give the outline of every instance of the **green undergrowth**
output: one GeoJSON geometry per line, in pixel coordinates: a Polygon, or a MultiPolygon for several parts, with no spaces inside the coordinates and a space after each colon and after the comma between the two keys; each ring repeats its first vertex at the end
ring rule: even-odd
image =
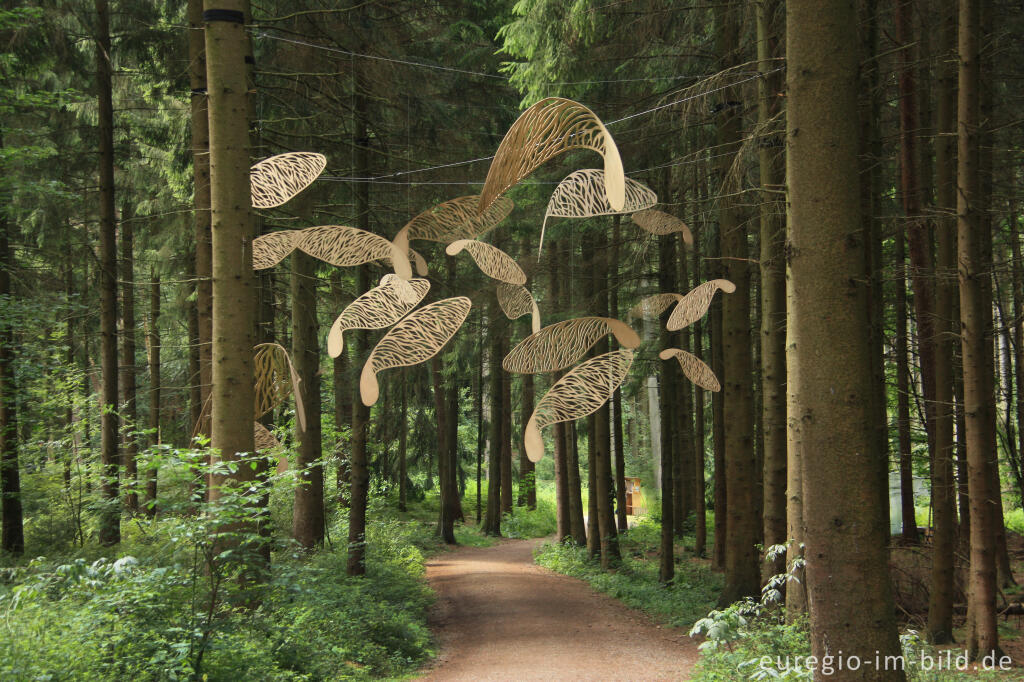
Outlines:
{"type": "Polygon", "coordinates": [[[657,539],[660,532],[658,524],[649,520],[643,520],[635,527],[619,535],[623,563],[613,571],[603,571],[598,561],[587,559],[587,548],[574,544],[546,543],[535,552],[536,563],[554,571],[585,580],[594,588],[622,601],[629,606],[640,609],[676,627],[688,627],[712,608],[721,589],[721,577],[711,572],[706,562],[686,557],[676,558],[675,579],[671,585],[665,586],[658,581],[658,560],[651,550],[657,548],[657,539]]]}

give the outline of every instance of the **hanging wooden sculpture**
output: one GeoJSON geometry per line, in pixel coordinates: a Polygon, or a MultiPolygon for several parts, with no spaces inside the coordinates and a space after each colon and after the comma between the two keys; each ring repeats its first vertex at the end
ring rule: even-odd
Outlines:
{"type": "Polygon", "coordinates": [[[445,248],[448,255],[454,256],[464,250],[470,254],[482,272],[490,277],[499,281],[517,285],[526,284],[527,276],[520,266],[507,254],[498,248],[486,243],[475,240],[464,239],[453,242],[445,248]]]}
{"type": "Polygon", "coordinates": [[[680,232],[685,243],[689,246],[693,246],[693,236],[687,225],[681,220],[667,213],[653,209],[648,209],[634,214],[632,218],[633,222],[644,230],[655,235],[665,235],[680,232]]]}
{"type": "Polygon", "coordinates": [[[254,431],[255,449],[258,451],[263,451],[280,446],[280,442],[265,426],[256,420],[254,423],[254,431]]]}
{"type": "Polygon", "coordinates": [[[405,282],[396,275],[388,274],[382,278],[379,285],[364,293],[347,306],[334,322],[327,337],[327,346],[329,357],[339,357],[343,348],[343,332],[350,329],[382,329],[392,325],[408,313],[424,298],[430,287],[429,280],[417,278],[405,282]],[[408,287],[415,293],[411,300],[405,297],[404,287],[408,287]]]}
{"type": "Polygon", "coordinates": [[[420,213],[411,220],[401,229],[407,233],[409,240],[425,240],[446,243],[461,239],[471,239],[478,238],[494,228],[511,213],[514,206],[513,201],[506,197],[500,197],[494,201],[488,209],[481,214],[477,212],[480,199],[480,195],[470,195],[449,200],[420,213]]]}
{"type": "Polygon", "coordinates": [[[277,155],[263,160],[250,167],[250,178],[252,205],[256,208],[273,208],[284,204],[310,185],[323,171],[326,166],[326,158],[321,154],[309,152],[295,152],[277,155]]]}
{"type": "Polygon", "coordinates": [[[511,284],[504,282],[499,282],[497,286],[497,299],[502,310],[508,319],[514,320],[527,314],[532,314],[532,332],[537,333],[540,329],[540,313],[536,302],[531,293],[524,286],[511,284]]]}
{"type": "Polygon", "coordinates": [[[710,305],[716,291],[721,290],[727,293],[732,293],[737,289],[731,281],[724,279],[716,279],[702,283],[683,296],[673,311],[666,323],[666,330],[671,331],[677,331],[695,322],[705,315],[710,305]]]}
{"type": "Polygon", "coordinates": [[[658,202],[657,195],[644,185],[629,178],[625,178],[625,203],[621,210],[614,210],[609,203],[604,189],[605,183],[604,171],[600,169],[584,169],[575,171],[561,181],[552,194],[547,205],[540,238],[540,244],[542,248],[548,217],[584,218],[623,213],[631,213],[650,208],[658,202]]]}
{"type": "Polygon", "coordinates": [[[360,378],[360,392],[363,403],[368,406],[374,404],[379,396],[379,387],[376,374],[386,369],[418,364],[432,357],[439,352],[463,324],[470,311],[471,303],[468,297],[455,297],[440,300],[414,311],[395,325],[377,344],[364,365],[360,378]]]}
{"type": "Polygon", "coordinates": [[[281,345],[274,343],[263,343],[254,347],[253,367],[254,387],[254,419],[258,419],[280,405],[290,394],[294,393],[296,404],[296,413],[300,428],[304,431],[306,427],[306,417],[300,389],[300,379],[294,368],[287,352],[281,345]]]}
{"type": "Polygon", "coordinates": [[[540,429],[551,424],[573,420],[589,415],[605,404],[627,377],[633,358],[631,350],[616,350],[587,360],[571,370],[555,383],[538,403],[525,428],[524,443],[528,458],[535,463],[544,455],[544,444],[540,429]]]}
{"type": "Polygon", "coordinates": [[[281,230],[262,235],[254,239],[252,244],[253,256],[253,269],[258,270],[266,269],[276,265],[282,261],[293,251],[300,231],[292,230],[281,230]]]}
{"type": "Polygon", "coordinates": [[[590,109],[572,100],[554,97],[541,100],[522,113],[504,137],[491,163],[480,198],[478,213],[483,214],[499,196],[530,174],[538,167],[552,158],[570,149],[585,148],[595,150],[604,157],[605,193],[612,210],[621,211],[625,203],[625,177],[620,155],[614,141],[602,122],[590,109]]]}
{"type": "Polygon", "coordinates": [[[701,360],[689,352],[675,348],[669,348],[659,352],[659,357],[663,360],[668,360],[673,357],[677,359],[686,377],[696,385],[707,390],[715,392],[720,391],[721,386],[714,372],[701,360]]]}
{"type": "Polygon", "coordinates": [[[684,295],[673,293],[661,293],[646,297],[631,308],[628,314],[629,318],[639,317],[656,318],[675,303],[674,309],[666,322],[666,330],[677,331],[695,322],[705,315],[716,291],[721,290],[727,293],[735,292],[735,285],[727,279],[716,279],[703,283],[684,295]]]}
{"type": "Polygon", "coordinates": [[[545,327],[518,343],[503,360],[502,367],[509,372],[530,374],[534,373],[558,371],[574,364],[600,339],[610,333],[614,335],[619,344],[626,348],[637,348],[640,344],[640,338],[632,328],[617,319],[601,317],[583,317],[563,321],[545,327]]]}
{"type": "Polygon", "coordinates": [[[412,271],[408,256],[408,243],[396,244],[379,235],[356,228],[330,225],[304,229],[296,239],[296,247],[310,255],[333,265],[344,267],[354,266],[373,261],[388,259],[392,261],[395,273],[404,280],[412,279],[412,271]]]}

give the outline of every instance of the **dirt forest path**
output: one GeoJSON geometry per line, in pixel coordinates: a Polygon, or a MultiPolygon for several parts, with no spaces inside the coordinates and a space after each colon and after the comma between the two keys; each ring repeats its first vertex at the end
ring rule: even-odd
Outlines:
{"type": "Polygon", "coordinates": [[[437,555],[427,563],[427,578],[438,597],[430,622],[441,648],[436,664],[425,672],[425,680],[688,680],[698,657],[697,644],[682,630],[660,627],[645,615],[595,591],[584,582],[549,571],[533,564],[532,551],[544,540],[512,541],[485,548],[461,548],[437,555]]]}

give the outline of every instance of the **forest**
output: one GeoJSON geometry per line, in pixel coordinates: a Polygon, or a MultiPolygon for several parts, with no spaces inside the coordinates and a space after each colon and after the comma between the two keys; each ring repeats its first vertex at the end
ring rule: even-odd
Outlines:
{"type": "Polygon", "coordinates": [[[653,0],[305,0],[19,1],[0,9],[0,680],[672,679],[963,680],[1024,677],[1024,127],[1021,120],[1024,6],[1005,0],[720,0],[709,4],[653,0]]]}

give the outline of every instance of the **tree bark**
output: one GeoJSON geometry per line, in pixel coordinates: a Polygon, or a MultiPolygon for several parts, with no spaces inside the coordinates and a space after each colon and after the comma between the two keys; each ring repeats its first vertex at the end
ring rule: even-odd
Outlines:
{"type": "Polygon", "coordinates": [[[902,537],[905,542],[917,543],[917,533],[913,492],[913,474],[910,427],[910,402],[911,396],[908,340],[907,330],[906,269],[905,233],[903,226],[899,224],[895,239],[896,251],[896,329],[895,350],[897,370],[897,427],[899,446],[899,462],[902,527],[902,537]]]}
{"type": "MultiPolygon", "coordinates": [[[[148,360],[150,379],[150,397],[149,420],[150,441],[153,445],[162,443],[161,434],[162,386],[161,379],[161,340],[159,328],[161,296],[161,279],[154,266],[151,271],[150,304],[150,319],[148,339],[148,360]]],[[[152,519],[156,514],[157,478],[158,470],[154,466],[147,473],[145,513],[152,519]]]]}
{"type": "MultiPolygon", "coordinates": [[[[363,404],[357,381],[352,381],[352,415],[350,448],[349,513],[348,553],[346,571],[349,576],[365,576],[365,544],[366,517],[369,477],[367,458],[367,432],[371,409],[363,404]]],[[[367,332],[360,330],[350,330],[352,356],[358,360],[366,357],[370,348],[367,332]]],[[[361,225],[369,226],[368,213],[369,208],[368,183],[361,183],[357,192],[357,209],[361,225]]],[[[370,288],[369,266],[362,265],[357,268],[357,290],[360,294],[370,288]]],[[[359,118],[363,122],[357,129],[358,140],[366,137],[359,135],[359,128],[365,133],[365,119],[359,118]]],[[[365,162],[365,147],[361,146],[357,150],[365,162]]]]}
{"type": "Polygon", "coordinates": [[[95,0],[98,33],[96,39],[97,79],[99,132],[100,228],[101,368],[102,372],[101,459],[103,509],[100,514],[98,539],[101,545],[110,546],[120,542],[119,468],[120,464],[117,413],[118,394],[116,225],[114,183],[113,120],[111,85],[111,44],[109,30],[109,9],[107,0],[95,0]]]}
{"type": "MultiPolygon", "coordinates": [[[[624,445],[622,402],[621,388],[612,395],[612,415],[614,479],[616,519],[619,531],[626,531],[628,527],[626,508],[624,445]]],[[[620,283],[619,265],[621,245],[621,216],[617,215],[613,217],[613,228],[611,250],[609,262],[609,317],[619,319],[618,290],[620,283]]],[[[617,342],[614,347],[619,348],[617,342]]]]}
{"type": "MultiPolygon", "coordinates": [[[[887,512],[879,503],[885,491],[886,464],[876,456],[872,432],[863,425],[870,423],[871,366],[866,294],[863,284],[864,263],[858,170],[859,126],[856,115],[860,53],[855,33],[849,29],[857,24],[854,2],[791,0],[787,4],[787,162],[791,215],[788,246],[792,303],[788,313],[790,355],[789,390],[797,396],[790,420],[798,420],[804,452],[814,453],[803,460],[804,513],[812,656],[831,655],[841,640],[843,652],[865,660],[900,654],[887,560],[887,512]],[[836,476],[837,471],[856,472],[851,476],[836,476]],[[831,359],[844,358],[839,366],[831,359]]],[[[879,673],[866,667],[842,673],[843,680],[877,680],[879,673]]],[[[886,673],[886,679],[903,680],[902,670],[886,673]]]]}
{"type": "Polygon", "coordinates": [[[137,463],[139,426],[136,393],[136,337],[135,320],[134,227],[133,212],[130,200],[123,204],[120,224],[121,240],[120,280],[121,290],[121,353],[119,373],[122,411],[121,415],[121,430],[124,438],[122,456],[125,472],[125,506],[129,513],[135,514],[139,512],[137,463]]]}
{"type": "MultiPolygon", "coordinates": [[[[17,395],[18,391],[14,369],[14,342],[13,323],[0,317],[0,514],[2,521],[0,528],[0,548],[5,553],[20,555],[24,552],[23,514],[18,453],[18,422],[17,395]]],[[[11,301],[15,294],[10,280],[13,261],[10,239],[11,228],[6,210],[0,212],[0,300],[11,301]]]]}
{"type": "Polygon", "coordinates": [[[502,374],[501,363],[503,358],[501,332],[498,322],[501,314],[496,301],[492,300],[489,308],[488,321],[489,359],[488,376],[490,407],[488,441],[488,471],[487,506],[483,529],[486,534],[500,537],[501,508],[502,404],[502,374]]]}
{"type": "Polygon", "coordinates": [[[441,357],[435,354],[431,360],[431,375],[437,432],[438,481],[440,492],[439,517],[437,531],[443,542],[452,545],[457,544],[454,535],[455,510],[452,497],[457,494],[457,490],[452,490],[453,477],[450,471],[454,463],[450,456],[451,451],[449,421],[455,417],[448,410],[441,367],[441,357]]]}
{"type": "Polygon", "coordinates": [[[296,424],[298,444],[295,465],[300,478],[294,492],[292,536],[301,547],[309,549],[323,545],[326,526],[324,500],[324,479],[323,475],[319,343],[316,259],[297,249],[291,255],[292,359],[300,381],[298,389],[302,392],[302,400],[306,415],[306,429],[296,424]]]}
{"type": "MultiPolygon", "coordinates": [[[[760,206],[761,360],[763,462],[763,524],[764,546],[784,544],[787,538],[786,507],[787,473],[786,469],[785,312],[785,265],[784,261],[785,207],[781,199],[784,188],[783,142],[777,134],[763,138],[757,149],[762,192],[760,206]]],[[[772,0],[757,4],[757,46],[759,70],[763,75],[759,82],[758,125],[768,127],[771,119],[779,114],[782,84],[774,59],[779,55],[779,29],[774,23],[780,4],[772,0]]],[[[762,579],[785,571],[785,557],[764,564],[762,579]]]]}
{"type": "MultiPolygon", "coordinates": [[[[672,417],[676,409],[671,372],[677,371],[669,362],[661,361],[659,367],[660,372],[659,385],[661,460],[661,530],[659,556],[659,580],[668,585],[674,578],[675,494],[675,460],[673,456],[672,427],[672,417]]],[[[674,270],[675,250],[671,235],[658,236],[659,249],[658,270],[658,289],[665,292],[675,292],[674,270]]],[[[665,328],[668,312],[660,317],[659,347],[664,348],[671,346],[669,334],[665,328]]]]}

